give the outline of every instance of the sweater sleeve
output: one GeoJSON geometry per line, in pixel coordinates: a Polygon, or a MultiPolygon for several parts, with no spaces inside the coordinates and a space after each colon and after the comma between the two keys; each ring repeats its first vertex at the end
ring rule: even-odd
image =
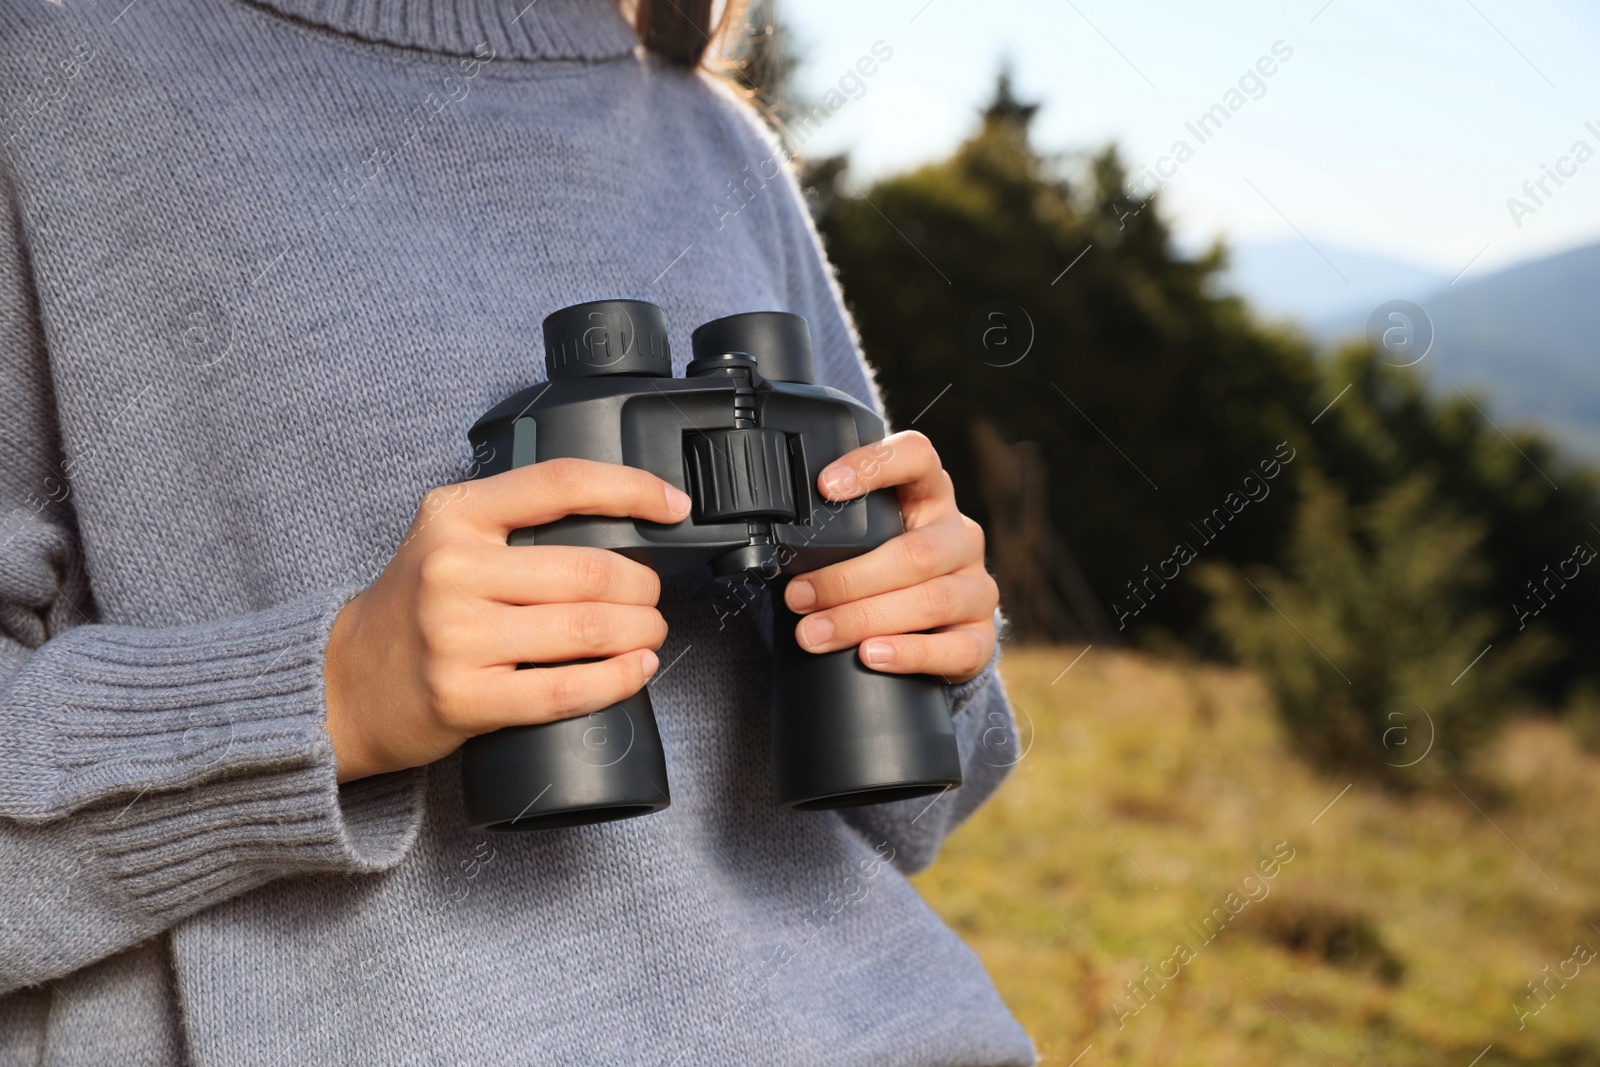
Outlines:
{"type": "Polygon", "coordinates": [[[70,475],[60,449],[50,371],[23,239],[9,194],[0,201],[0,392],[8,408],[0,429],[0,886],[0,995],[73,971],[158,933],[185,917],[277,877],[308,872],[375,872],[395,865],[411,845],[420,820],[420,771],[381,776],[339,786],[325,719],[322,660],[333,618],[356,588],[333,589],[299,601],[201,625],[157,630],[99,623],[75,523],[70,475]]]}
{"type": "MultiPolygon", "coordinates": [[[[961,759],[963,785],[936,797],[841,810],[841,816],[875,845],[886,841],[894,850],[896,867],[909,874],[931,865],[946,837],[996,790],[1021,755],[1013,713],[998,673],[998,648],[983,672],[966,683],[946,686],[961,759]]],[[[748,110],[734,102],[746,127],[740,140],[753,173],[780,172],[771,180],[770,221],[778,230],[789,309],[806,317],[810,325],[818,382],[848,392],[882,415],[883,405],[834,272],[827,258],[790,166],[772,167],[770,161],[786,159],[786,154],[748,110]]]]}

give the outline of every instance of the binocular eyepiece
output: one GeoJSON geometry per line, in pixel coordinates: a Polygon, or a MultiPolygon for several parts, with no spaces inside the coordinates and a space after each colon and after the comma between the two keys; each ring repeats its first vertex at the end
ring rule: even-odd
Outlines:
{"type": "MultiPolygon", "coordinates": [[[[650,471],[687,492],[694,503],[689,518],[671,526],[624,518],[573,516],[511,533],[507,543],[578,545],[616,550],[665,576],[708,565],[719,578],[769,587],[773,627],[771,715],[775,796],[780,805],[803,811],[879,803],[936,793],[962,782],[945,692],[936,677],[875,673],[860,663],[854,648],[818,655],[801,650],[794,636],[799,620],[783,603],[789,577],[861,554],[904,531],[894,493],[880,490],[843,504],[824,500],[815,489],[822,468],[853,448],[883,439],[884,425],[876,413],[841,391],[815,385],[809,331],[803,317],[782,312],[753,312],[717,319],[695,329],[684,378],[674,377],[665,313],[653,303],[608,299],[561,309],[543,321],[548,383],[523,390],[490,410],[468,432],[476,454],[488,456],[479,477],[561,456],[622,463],[650,471]]],[[[647,689],[590,716],[501,730],[471,739],[463,748],[462,775],[468,821],[474,828],[508,831],[565,827],[649,814],[670,804],[664,752],[647,689]]]]}
{"type": "MultiPolygon", "coordinates": [[[[641,300],[608,300],[575,305],[550,314],[542,323],[547,377],[551,382],[609,375],[668,378],[673,375],[666,319],[661,307],[641,300]]],[[[706,323],[695,330],[690,341],[696,363],[738,353],[754,361],[761,378],[775,382],[814,384],[808,325],[803,317],[779,312],[756,312],[729,316],[706,323]]],[[[686,374],[695,377],[694,363],[686,374]]]]}

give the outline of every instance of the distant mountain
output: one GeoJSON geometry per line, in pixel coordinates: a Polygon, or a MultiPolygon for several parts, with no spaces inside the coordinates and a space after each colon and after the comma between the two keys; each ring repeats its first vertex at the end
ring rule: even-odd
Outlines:
{"type": "Polygon", "coordinates": [[[1410,299],[1425,309],[1434,326],[1434,345],[1417,367],[1439,394],[1453,394],[1457,386],[1488,399],[1488,413],[1502,426],[1536,422],[1577,454],[1600,461],[1600,244],[1589,245],[1459,281],[1397,261],[1317,244],[1347,282],[1302,241],[1239,246],[1225,282],[1269,317],[1294,319],[1328,345],[1363,333],[1372,310],[1389,299],[1410,299]]]}
{"type": "Polygon", "coordinates": [[[1315,247],[1302,239],[1229,246],[1230,267],[1221,281],[1227,289],[1247,298],[1258,310],[1271,318],[1296,320],[1309,327],[1328,321],[1344,321],[1358,315],[1362,324],[1373,308],[1390,299],[1418,300],[1450,283],[1449,276],[1414,264],[1316,241],[1315,247]]]}
{"type": "MultiPolygon", "coordinates": [[[[1592,459],[1600,459],[1600,285],[1600,243],[1563,252],[1443,287],[1418,302],[1430,316],[1436,333],[1433,348],[1420,364],[1436,391],[1476,390],[1488,399],[1492,417],[1513,422],[1538,422],[1571,449],[1592,459]]],[[[1366,321],[1352,317],[1321,322],[1318,334],[1329,339],[1364,331],[1366,321]]]]}

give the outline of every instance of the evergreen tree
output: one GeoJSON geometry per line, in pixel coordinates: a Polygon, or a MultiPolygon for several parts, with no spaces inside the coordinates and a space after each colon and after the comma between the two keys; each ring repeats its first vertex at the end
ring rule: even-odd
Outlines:
{"type": "Polygon", "coordinates": [[[1039,156],[1028,137],[1035,106],[1018,101],[1004,77],[975,134],[948,160],[879,183],[859,198],[842,189],[821,188],[822,229],[893,417],[930,434],[952,472],[964,505],[988,519],[969,443],[969,425],[986,419],[1011,440],[1037,441],[1048,461],[1051,516],[1121,633],[1153,624],[1194,638],[1204,601],[1193,581],[1148,578],[1181,542],[1192,542],[1204,555],[1251,562],[1274,558],[1293,515],[1286,480],[1204,540],[1196,530],[1299,425],[1319,383],[1302,343],[1261,331],[1235,300],[1212,293],[1220,251],[1194,261],[1176,254],[1155,200],[1129,196],[1122,165],[1113,149],[1092,158],[1078,186],[1066,179],[1062,162],[1039,156]]]}
{"type": "MultiPolygon", "coordinates": [[[[1202,652],[1246,651],[1207,622],[1208,594],[1192,573],[1194,563],[1273,567],[1292,577],[1292,543],[1304,476],[1316,474],[1356,510],[1388,498],[1418,475],[1434,486],[1431,499],[1480,531],[1466,555],[1482,566],[1481,578],[1452,593],[1459,611],[1482,612],[1485,640],[1503,650],[1528,641],[1510,660],[1523,667],[1549,659],[1532,679],[1551,702],[1578,680],[1600,680],[1600,563],[1579,565],[1582,544],[1600,548],[1600,501],[1593,473],[1565,461],[1537,434],[1500,435],[1468,399],[1433,400],[1412,371],[1388,365],[1366,344],[1320,360],[1302,336],[1257,322],[1239,300],[1218,291],[1223,248],[1190,258],[1175,250],[1158,197],[1132,194],[1115,149],[1074,160],[1045,157],[1030,142],[1034,105],[1019,99],[1004,73],[973,134],[947,159],[858,189],[841,158],[814,163],[807,173],[819,222],[895,423],[925,431],[940,449],[964,507],[998,530],[1010,517],[988,513],[994,485],[1044,483],[1050,534],[1023,531],[1007,543],[1060,542],[1069,547],[1113,635],[1160,644],[1179,640],[1202,652]],[[993,467],[1006,442],[1032,442],[1037,451],[1011,453],[1020,470],[998,478],[993,467]],[[1555,658],[1532,655],[1543,631],[1555,658]]],[[[1084,611],[1034,607],[1017,612],[1026,638],[1100,638],[1084,611]]],[[[1012,586],[1066,589],[1073,582],[1041,572],[1012,586]]]]}

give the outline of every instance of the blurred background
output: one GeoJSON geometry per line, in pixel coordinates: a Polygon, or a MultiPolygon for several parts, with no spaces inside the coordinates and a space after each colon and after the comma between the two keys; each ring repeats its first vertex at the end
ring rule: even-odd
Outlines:
{"type": "MultiPolygon", "coordinates": [[[[998,797],[956,835],[918,888],[980,954],[1050,1064],[1600,1065],[1600,851],[1595,847],[1600,801],[1600,372],[1600,8],[1507,0],[1221,0],[1213,4],[941,0],[758,0],[729,40],[730,75],[754,93],[800,176],[894,422],[934,438],[967,511],[984,522],[1010,628],[1004,668],[1027,751],[998,797]]],[[[752,177],[718,211],[759,194],[752,177]]]]}

